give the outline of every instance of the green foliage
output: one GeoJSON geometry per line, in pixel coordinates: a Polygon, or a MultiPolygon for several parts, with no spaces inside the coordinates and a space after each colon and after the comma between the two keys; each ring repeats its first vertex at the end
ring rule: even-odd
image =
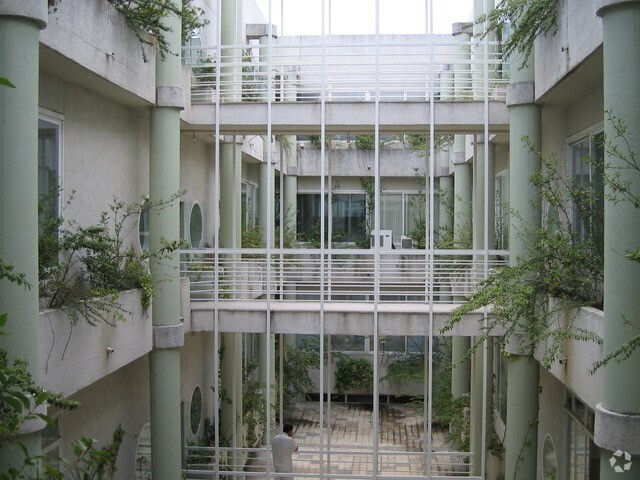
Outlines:
{"type": "MultiPolygon", "coordinates": [[[[173,202],[180,194],[176,194],[167,201],[146,202],[144,206],[136,203],[128,205],[115,199],[107,211],[103,211],[97,224],[84,227],[73,221],[66,221],[62,215],[47,215],[45,210],[50,203],[48,196],[40,202],[39,269],[40,296],[45,299],[47,308],[65,308],[73,325],[82,317],[91,324],[102,322],[111,323],[115,320],[121,320],[123,311],[118,301],[119,294],[125,290],[139,288],[142,292],[142,304],[144,308],[149,307],[154,294],[153,281],[145,262],[151,258],[163,258],[181,247],[181,241],[164,242],[159,250],[138,252],[127,246],[126,241],[141,214],[145,212],[156,213],[173,202]]],[[[73,201],[73,195],[66,205],[73,201]]]]}
{"type": "Polygon", "coordinates": [[[516,53],[521,53],[523,57],[523,66],[527,63],[532,51],[536,37],[550,33],[554,34],[557,30],[557,0],[504,0],[486,15],[480,17],[475,23],[483,25],[484,29],[481,40],[490,32],[496,32],[501,33],[506,25],[511,25],[511,33],[503,42],[503,53],[506,57],[516,53]]]}
{"type": "Polygon", "coordinates": [[[351,389],[360,388],[370,388],[373,383],[373,365],[367,358],[357,359],[337,351],[337,362],[335,376],[335,388],[336,392],[341,393],[351,389]]]}
{"type": "MultiPolygon", "coordinates": [[[[492,306],[489,327],[473,348],[480,344],[489,332],[499,327],[505,330],[505,338],[524,331],[529,342],[524,348],[530,352],[539,345],[545,345],[546,349],[542,362],[548,368],[555,359],[567,339],[600,342],[599,337],[592,332],[576,327],[571,317],[566,325],[556,324],[557,314],[585,305],[599,306],[599,289],[603,279],[603,263],[601,222],[597,215],[601,214],[595,206],[599,200],[597,190],[594,185],[579,185],[569,180],[558,169],[555,157],[541,157],[543,168],[532,176],[531,181],[538,189],[543,202],[558,213],[559,218],[541,228],[525,224],[521,219],[518,233],[527,243],[529,253],[527,257],[519,258],[513,265],[497,269],[464,304],[453,311],[451,319],[444,329],[449,330],[465,314],[487,306],[492,306]],[[581,223],[587,227],[587,237],[583,239],[574,228],[573,221],[575,214],[582,218],[581,223]],[[561,299],[559,304],[551,306],[549,301],[553,297],[561,299]]],[[[518,212],[512,212],[512,216],[518,219],[518,212]]]]}
{"type": "MultiPolygon", "coordinates": [[[[309,374],[309,369],[313,368],[319,369],[319,351],[312,343],[306,342],[300,347],[284,344],[283,359],[283,394],[285,402],[294,401],[298,395],[303,395],[314,390],[315,386],[309,374]]],[[[276,376],[279,381],[280,369],[280,356],[276,355],[276,376]]]]}
{"type": "Polygon", "coordinates": [[[192,68],[192,75],[197,85],[211,87],[215,87],[217,71],[215,61],[212,57],[208,56],[203,58],[199,58],[196,63],[192,68]]]}
{"type": "MultiPolygon", "coordinates": [[[[24,457],[21,465],[10,467],[0,473],[0,480],[39,480],[50,479],[61,480],[67,478],[88,480],[108,478],[112,477],[116,470],[115,466],[119,447],[123,438],[124,432],[119,426],[114,433],[113,443],[101,449],[95,448],[95,440],[83,438],[72,444],[75,457],[72,461],[44,455],[32,456],[25,446],[19,442],[19,429],[26,421],[39,419],[50,424],[53,422],[52,418],[40,412],[43,406],[48,406],[66,410],[78,409],[79,402],[66,399],[60,394],[48,391],[35,384],[29,371],[27,362],[21,358],[9,359],[5,349],[0,349],[0,442],[15,442],[22,450],[24,457]],[[60,470],[49,465],[41,465],[48,460],[55,460],[64,466],[60,470]]],[[[13,273],[11,268],[5,268],[7,264],[0,257],[0,281],[7,281],[27,287],[22,275],[13,273]]],[[[0,318],[0,336],[6,335],[5,328],[8,317],[8,313],[1,313],[0,318]]]]}
{"type": "Polygon", "coordinates": [[[381,381],[387,381],[398,388],[400,388],[405,385],[410,385],[416,383],[422,383],[424,379],[424,353],[413,354],[397,355],[392,356],[387,366],[387,372],[385,376],[381,378],[381,381]]]}
{"type": "Polygon", "coordinates": [[[248,362],[243,371],[243,389],[242,394],[243,417],[245,429],[244,447],[254,447],[260,439],[261,433],[265,430],[266,422],[266,399],[263,390],[263,385],[256,381],[252,380],[253,375],[259,364],[255,358],[248,362]]]}
{"type": "Polygon", "coordinates": [[[413,228],[409,231],[409,235],[413,241],[416,248],[421,249],[425,249],[427,244],[426,229],[427,216],[426,207],[426,197],[424,189],[426,180],[424,175],[420,174],[416,168],[414,174],[411,179],[413,183],[417,186],[418,191],[417,195],[411,196],[409,200],[410,205],[413,212],[413,228]]]}
{"type": "MultiPolygon", "coordinates": [[[[430,136],[422,134],[407,134],[406,137],[413,150],[427,152],[430,150],[430,136]]],[[[453,134],[436,134],[434,138],[434,150],[436,153],[442,151],[453,144],[454,136],[453,134]]]]}
{"type": "MultiPolygon", "coordinates": [[[[151,35],[155,40],[157,47],[162,59],[165,59],[167,54],[179,56],[179,52],[172,52],[165,35],[173,31],[163,23],[166,16],[175,15],[181,18],[182,29],[181,34],[182,43],[186,42],[191,32],[206,25],[210,22],[202,17],[204,10],[194,5],[192,0],[182,0],[182,8],[176,6],[173,0],[106,0],[122,14],[140,42],[149,45],[153,43],[147,35],[151,35]]],[[[142,49],[143,60],[147,61],[146,55],[142,49]]]]}
{"type": "Polygon", "coordinates": [[[15,85],[14,85],[7,79],[3,77],[0,77],[0,86],[3,86],[11,88],[15,88],[15,85]]]}
{"type": "MultiPolygon", "coordinates": [[[[315,148],[320,149],[321,147],[321,139],[320,135],[309,135],[308,137],[310,142],[315,148]]],[[[329,137],[325,135],[325,147],[329,147],[329,137]]]]}
{"type": "Polygon", "coordinates": [[[355,145],[356,149],[361,150],[375,150],[375,135],[367,134],[356,134],[355,139],[355,145]]]}
{"type": "Polygon", "coordinates": [[[252,50],[250,47],[242,50],[242,101],[249,102],[255,102],[259,100],[261,95],[266,93],[266,82],[263,82],[263,76],[260,72],[259,65],[253,61],[252,50]]]}

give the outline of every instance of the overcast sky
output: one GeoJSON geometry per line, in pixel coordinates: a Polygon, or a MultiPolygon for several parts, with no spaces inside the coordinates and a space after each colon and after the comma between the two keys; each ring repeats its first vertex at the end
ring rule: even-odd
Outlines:
{"type": "MultiPolygon", "coordinates": [[[[379,0],[380,10],[380,34],[427,33],[427,2],[432,3],[433,19],[433,33],[451,34],[452,23],[469,21],[474,0],[379,0]]],[[[272,14],[272,23],[278,26],[278,33],[285,35],[317,35],[321,33],[322,11],[322,0],[271,0],[272,14]],[[281,25],[281,3],[284,11],[284,29],[281,25]]],[[[324,0],[326,10],[325,31],[329,32],[328,8],[331,3],[331,34],[375,34],[375,0],[324,0]]],[[[267,19],[269,0],[256,0],[267,19]]]]}

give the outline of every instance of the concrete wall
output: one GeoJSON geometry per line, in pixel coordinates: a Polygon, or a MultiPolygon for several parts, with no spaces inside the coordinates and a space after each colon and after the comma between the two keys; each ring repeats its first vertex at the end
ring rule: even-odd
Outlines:
{"type": "Polygon", "coordinates": [[[142,46],[122,15],[105,0],[88,1],[82,0],[66,0],[57,3],[56,8],[50,11],[47,28],[41,31],[40,36],[41,44],[46,48],[43,57],[42,67],[46,69],[59,70],[88,86],[96,82],[111,86],[107,87],[110,93],[117,96],[123,94],[119,89],[130,92],[141,102],[153,102],[155,98],[154,69],[155,52],[152,46],[142,46]],[[148,61],[143,61],[143,49],[148,61]],[[57,55],[50,55],[51,51],[55,51],[57,55]],[[94,75],[86,75],[87,71],[94,75]]]}
{"type": "Polygon", "coordinates": [[[602,20],[596,16],[598,0],[582,0],[578,1],[564,0],[558,0],[558,29],[555,35],[550,34],[537,39],[535,45],[535,79],[536,96],[540,97],[566,76],[598,48],[602,43],[602,20]]]}
{"type": "Polygon", "coordinates": [[[133,290],[123,294],[120,299],[125,317],[124,323],[110,319],[117,324],[113,326],[101,323],[94,326],[90,325],[81,317],[74,327],[63,310],[43,310],[40,314],[40,364],[42,385],[48,389],[70,395],[96,382],[149,352],[151,348],[151,329],[150,312],[142,310],[139,291],[133,290]]]}
{"type": "Polygon", "coordinates": [[[566,433],[567,426],[566,419],[566,414],[564,410],[566,388],[544,368],[540,368],[539,379],[540,391],[539,402],[540,408],[539,413],[537,457],[538,461],[538,478],[542,479],[543,465],[543,448],[546,436],[550,437],[555,448],[558,471],[558,478],[564,478],[563,472],[565,472],[566,466],[566,455],[565,451],[566,433]]]}
{"type": "MultiPolygon", "coordinates": [[[[63,117],[62,166],[62,205],[66,203],[73,194],[74,198],[62,213],[66,220],[75,220],[85,226],[98,222],[102,211],[107,210],[115,198],[128,204],[140,202],[142,196],[148,193],[149,123],[148,109],[129,106],[114,101],[67,80],[45,74],[41,75],[39,101],[40,107],[63,117]]],[[[133,230],[128,247],[138,247],[137,229],[133,230]]]]}
{"type": "MultiPolygon", "coordinates": [[[[149,421],[149,371],[148,356],[145,355],[73,394],[72,398],[81,402],[80,408],[75,411],[62,413],[60,422],[62,438],[60,442],[63,457],[72,459],[73,455],[69,443],[84,436],[98,440],[98,445],[102,446],[111,441],[113,431],[120,424],[125,431],[125,437],[118,456],[118,471],[114,479],[128,480],[134,477],[138,436],[144,424],[149,421]]],[[[181,401],[184,405],[184,429],[187,442],[200,442],[204,440],[204,417],[213,418],[213,394],[211,388],[214,382],[213,375],[213,334],[202,333],[200,334],[188,334],[185,338],[185,345],[181,352],[181,401]],[[198,432],[194,435],[191,430],[189,415],[193,390],[196,386],[200,386],[203,396],[203,410],[198,432]]],[[[77,374],[84,369],[79,367],[82,363],[76,362],[69,369],[69,374],[77,374]]]]}

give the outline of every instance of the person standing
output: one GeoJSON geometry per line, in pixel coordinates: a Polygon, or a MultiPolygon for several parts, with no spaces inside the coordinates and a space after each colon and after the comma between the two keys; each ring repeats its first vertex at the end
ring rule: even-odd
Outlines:
{"type": "MultiPolygon", "coordinates": [[[[293,470],[292,455],[293,452],[298,450],[298,446],[293,438],[293,425],[289,423],[285,423],[283,427],[283,432],[274,437],[271,444],[274,467],[276,472],[281,473],[291,473],[293,470]]],[[[277,477],[278,480],[291,480],[293,477],[277,477]]]]}

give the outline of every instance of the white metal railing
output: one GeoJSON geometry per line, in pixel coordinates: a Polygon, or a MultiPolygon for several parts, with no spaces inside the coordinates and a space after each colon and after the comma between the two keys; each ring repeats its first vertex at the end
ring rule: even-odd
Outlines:
{"type": "Polygon", "coordinates": [[[438,250],[434,251],[413,249],[380,251],[376,283],[375,250],[337,249],[327,250],[311,249],[247,249],[202,249],[181,251],[181,275],[191,279],[191,301],[212,301],[217,290],[219,300],[242,301],[268,298],[272,300],[295,301],[373,302],[377,293],[380,302],[423,302],[451,303],[453,297],[463,297],[471,294],[493,269],[507,264],[508,251],[489,251],[486,264],[483,250],[438,250]],[[216,260],[218,275],[216,279],[216,260]]]}
{"type": "Polygon", "coordinates": [[[477,54],[478,44],[474,42],[441,42],[430,44],[427,36],[416,36],[415,41],[389,42],[381,38],[378,49],[372,36],[352,43],[327,43],[323,50],[320,43],[282,43],[291,40],[285,38],[272,44],[270,50],[267,44],[229,45],[222,47],[183,47],[184,64],[191,69],[191,98],[193,104],[240,102],[267,102],[267,82],[271,82],[271,102],[319,102],[323,94],[327,102],[350,101],[374,101],[379,94],[380,101],[428,101],[433,93],[434,100],[482,100],[486,94],[484,74],[485,63],[488,70],[490,99],[504,101],[509,72],[504,69],[499,43],[486,42],[487,56],[477,54]]]}
{"type": "Polygon", "coordinates": [[[372,478],[375,465],[376,479],[412,477],[429,475],[435,479],[439,477],[470,479],[469,464],[472,454],[468,452],[437,450],[431,452],[429,465],[426,464],[426,452],[394,450],[379,450],[376,461],[371,446],[322,449],[324,450],[303,448],[296,452],[293,457],[293,474],[277,474],[274,470],[269,449],[265,447],[259,448],[224,448],[187,446],[183,474],[185,479],[199,479],[216,478],[217,473],[221,478],[232,479],[237,478],[241,479],[254,477],[262,479],[291,478],[317,478],[321,473],[323,478],[340,479],[367,479],[372,478]]]}

